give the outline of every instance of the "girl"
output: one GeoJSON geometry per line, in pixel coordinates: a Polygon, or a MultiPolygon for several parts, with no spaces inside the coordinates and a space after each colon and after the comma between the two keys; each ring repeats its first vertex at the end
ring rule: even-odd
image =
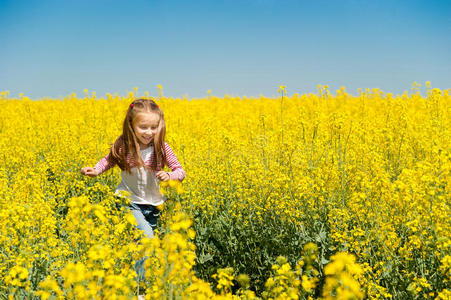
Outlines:
{"type": "Polygon", "coordinates": [[[147,237],[152,238],[157,224],[159,213],[157,206],[162,205],[165,199],[159,192],[159,181],[177,180],[182,181],[185,176],[185,172],[168,144],[164,141],[166,130],[163,112],[153,100],[139,99],[132,102],[128,108],[123,125],[123,133],[117,139],[111,148],[109,154],[102,159],[93,167],[85,167],[81,169],[81,173],[91,177],[95,177],[116,165],[120,166],[122,179],[114,194],[121,196],[121,191],[126,191],[130,193],[131,211],[136,219],[138,229],[142,230],[147,237]],[[162,170],[165,164],[170,168],[172,172],[166,172],[162,170]]]}

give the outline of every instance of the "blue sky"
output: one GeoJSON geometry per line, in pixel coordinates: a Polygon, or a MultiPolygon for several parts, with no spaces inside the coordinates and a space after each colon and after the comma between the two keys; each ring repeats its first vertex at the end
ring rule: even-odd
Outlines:
{"type": "Polygon", "coordinates": [[[451,88],[451,1],[406,1],[314,0],[306,1],[276,0],[144,1],[114,1],[100,0],[48,1],[0,0],[0,91],[9,90],[13,96],[23,93],[32,98],[64,96],[74,92],[81,96],[85,88],[101,96],[108,92],[123,95],[137,85],[141,94],[146,91],[155,96],[157,83],[163,85],[165,96],[180,97],[204,97],[209,89],[213,95],[254,96],[275,96],[279,85],[286,85],[289,94],[315,92],[318,84],[328,84],[333,91],[344,85],[350,93],[357,94],[357,88],[379,88],[386,92],[400,93],[410,89],[413,82],[431,81],[434,88],[451,88]]]}

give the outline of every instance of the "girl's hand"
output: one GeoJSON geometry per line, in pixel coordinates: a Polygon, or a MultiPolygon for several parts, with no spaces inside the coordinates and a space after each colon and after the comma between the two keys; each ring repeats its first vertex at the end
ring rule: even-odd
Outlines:
{"type": "Polygon", "coordinates": [[[81,169],[81,173],[86,176],[93,177],[94,177],[98,175],[98,171],[95,169],[91,167],[85,167],[81,169]]]}
{"type": "Polygon", "coordinates": [[[169,179],[169,174],[167,172],[163,171],[159,171],[155,173],[155,175],[159,180],[164,181],[169,181],[170,177],[169,179]]]}

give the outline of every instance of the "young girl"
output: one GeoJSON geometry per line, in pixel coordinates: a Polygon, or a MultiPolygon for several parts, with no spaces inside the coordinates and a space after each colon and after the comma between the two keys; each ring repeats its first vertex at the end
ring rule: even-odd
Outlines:
{"type": "Polygon", "coordinates": [[[157,224],[159,213],[157,206],[162,205],[165,199],[159,192],[159,181],[177,180],[182,181],[185,176],[185,172],[168,144],[164,141],[166,130],[163,112],[153,100],[139,99],[132,102],[128,108],[123,125],[123,133],[117,139],[111,148],[109,154],[99,161],[94,167],[85,167],[81,169],[81,173],[90,177],[94,177],[117,165],[122,169],[121,175],[122,179],[114,194],[121,196],[121,191],[130,192],[131,207],[129,207],[136,219],[138,229],[142,230],[147,237],[152,238],[157,224]],[[162,171],[165,164],[170,168],[171,172],[162,171]]]}

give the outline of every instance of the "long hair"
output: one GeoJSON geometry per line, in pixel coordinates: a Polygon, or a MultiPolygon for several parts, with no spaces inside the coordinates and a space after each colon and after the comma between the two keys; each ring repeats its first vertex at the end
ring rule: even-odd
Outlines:
{"type": "Polygon", "coordinates": [[[156,135],[154,137],[153,142],[155,159],[152,161],[150,169],[155,172],[158,166],[162,167],[167,164],[166,155],[164,151],[164,142],[166,131],[164,116],[163,112],[155,102],[153,99],[138,99],[129,104],[123,124],[123,130],[122,134],[115,142],[111,148],[109,157],[111,162],[115,163],[124,171],[131,173],[131,167],[128,158],[129,158],[134,162],[136,167],[146,166],[141,156],[140,151],[139,143],[133,128],[133,122],[138,114],[142,112],[150,112],[158,114],[160,118],[156,135]]]}

